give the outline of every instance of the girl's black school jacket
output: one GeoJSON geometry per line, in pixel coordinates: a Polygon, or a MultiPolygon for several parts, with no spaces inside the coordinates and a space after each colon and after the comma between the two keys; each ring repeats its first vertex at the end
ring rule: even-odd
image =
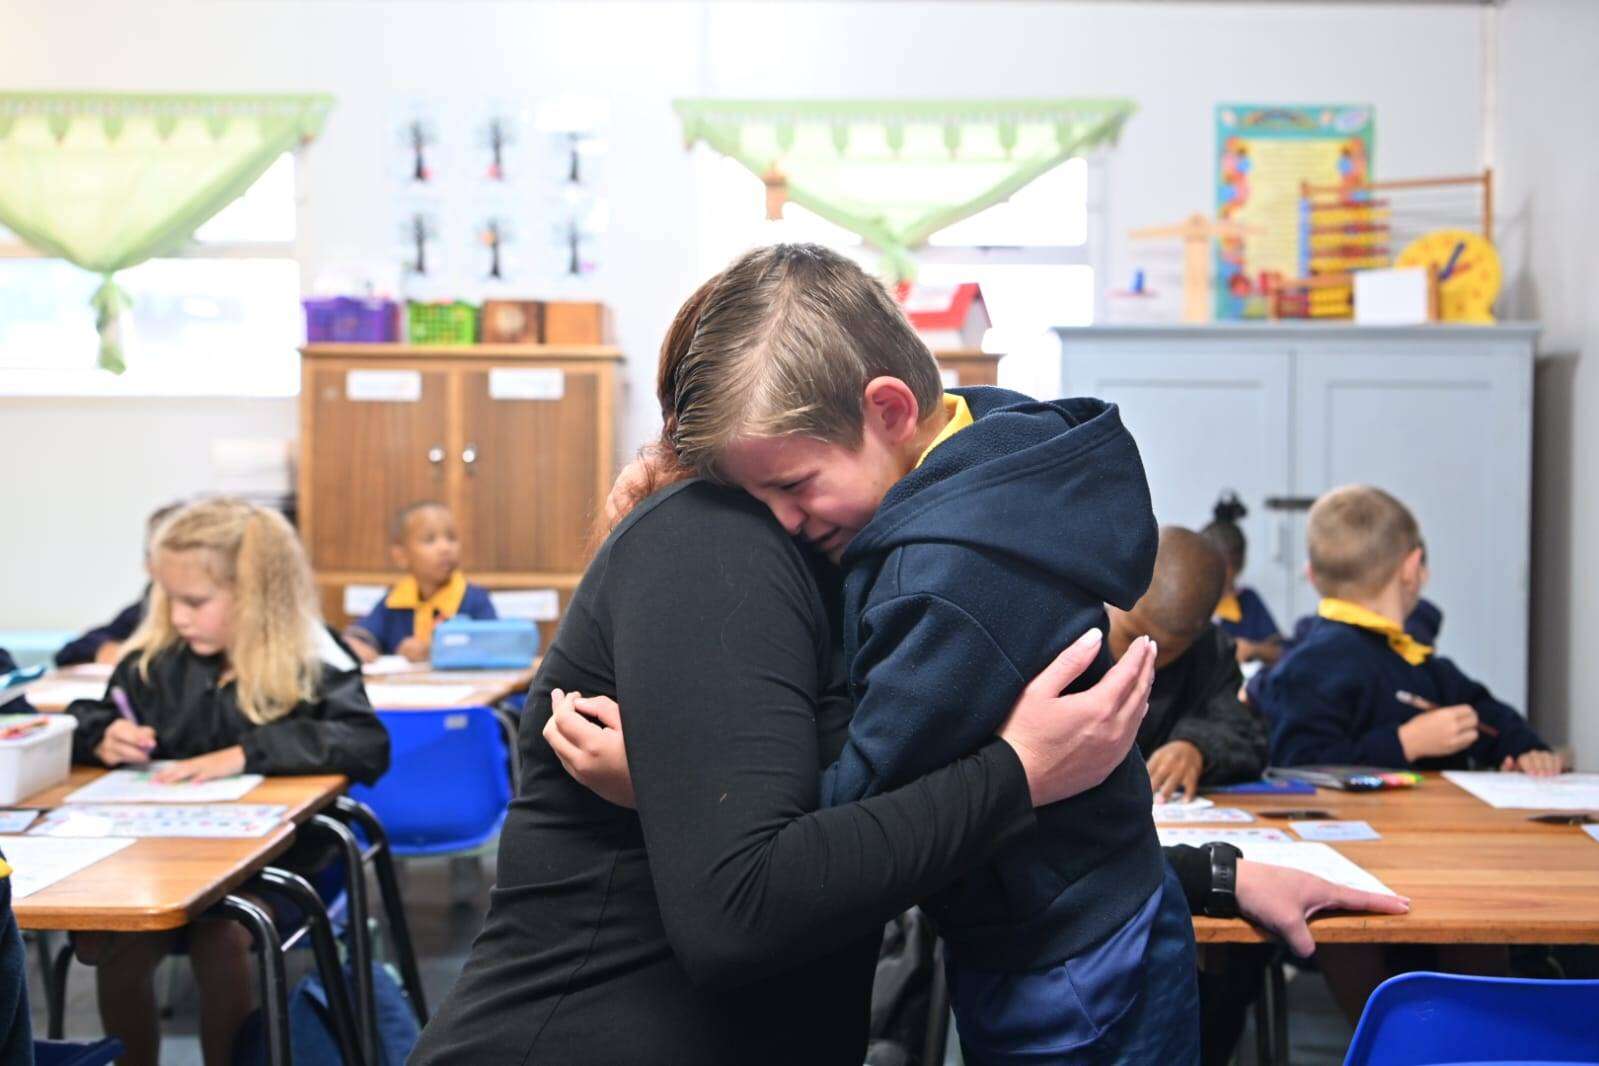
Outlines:
{"type": "Polygon", "coordinates": [[[123,688],[139,721],[155,730],[158,743],[152,759],[183,759],[206,754],[238,744],[245,750],[245,772],[268,774],[340,773],[361,784],[373,784],[388,768],[390,749],[388,733],[372,710],[355,656],[326,628],[318,628],[324,671],[315,699],[297,704],[287,715],[263,726],[254,724],[239,710],[234,683],[217,686],[225,657],[198,655],[182,644],[157,656],[150,666],[148,683],[140,676],[136,654],[125,657],[115,668],[106,695],[99,700],[77,700],[67,710],[78,720],[73,753],[74,762],[102,765],[94,753],[109,725],[120,716],[110,697],[110,686],[123,688]]]}

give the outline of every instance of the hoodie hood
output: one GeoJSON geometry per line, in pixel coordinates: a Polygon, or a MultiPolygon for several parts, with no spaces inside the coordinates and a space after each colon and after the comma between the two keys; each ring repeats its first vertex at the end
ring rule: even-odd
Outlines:
{"type": "Polygon", "coordinates": [[[1018,563],[1047,572],[1117,607],[1129,610],[1150,582],[1158,535],[1141,458],[1114,405],[1091,397],[1041,401],[991,386],[949,390],[965,398],[975,422],[936,447],[923,463],[891,488],[870,523],[854,538],[842,560],[847,569],[873,569],[872,556],[885,556],[902,545],[942,543],[1015,559],[1018,563]]]}

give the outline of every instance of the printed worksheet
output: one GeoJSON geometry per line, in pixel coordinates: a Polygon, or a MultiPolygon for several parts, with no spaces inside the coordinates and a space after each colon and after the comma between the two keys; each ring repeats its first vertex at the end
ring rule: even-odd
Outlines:
{"type": "Polygon", "coordinates": [[[1290,825],[1301,838],[1308,841],[1333,842],[1368,841],[1381,839],[1380,835],[1367,822],[1358,820],[1344,821],[1308,821],[1290,821],[1290,825]]]}
{"type": "Polygon", "coordinates": [[[1254,821],[1254,817],[1242,809],[1205,806],[1201,807],[1188,804],[1156,804],[1153,808],[1153,819],[1157,824],[1190,823],[1241,823],[1254,821]]]}
{"type": "Polygon", "coordinates": [[[1209,828],[1187,827],[1163,827],[1157,829],[1160,845],[1167,846],[1186,844],[1196,846],[1212,842],[1228,843],[1245,850],[1246,857],[1251,857],[1249,849],[1255,844],[1276,843],[1281,844],[1292,843],[1294,839],[1282,830],[1274,828],[1209,828]]]}
{"type": "Polygon", "coordinates": [[[25,809],[19,810],[6,809],[0,811],[0,834],[11,834],[24,832],[37,816],[38,811],[25,809]]]}
{"type": "Polygon", "coordinates": [[[120,837],[249,838],[264,836],[282,822],[287,808],[283,805],[215,804],[160,805],[152,804],[76,804],[54,810],[45,815],[31,835],[67,838],[120,837]]]}
{"type": "Polygon", "coordinates": [[[153,775],[171,762],[157,761],[144,768],[114,770],[66,796],[66,803],[225,803],[240,799],[262,783],[263,777],[258,774],[244,774],[203,782],[162,783],[154,780],[153,775]]]}
{"type": "Polygon", "coordinates": [[[1351,888],[1391,895],[1397,895],[1369,872],[1326,844],[1303,842],[1278,843],[1264,842],[1249,845],[1245,850],[1248,860],[1262,863],[1290,867],[1351,888]]]}
{"type": "Polygon", "coordinates": [[[0,836],[0,847],[13,871],[11,877],[13,900],[24,898],[132,845],[136,841],[126,838],[108,838],[89,840],[63,840],[29,835],[25,836],[0,836]]]}
{"type": "Polygon", "coordinates": [[[1550,777],[1535,777],[1519,772],[1475,771],[1444,771],[1442,776],[1491,806],[1502,809],[1599,810],[1599,773],[1568,773],[1550,777]]]}

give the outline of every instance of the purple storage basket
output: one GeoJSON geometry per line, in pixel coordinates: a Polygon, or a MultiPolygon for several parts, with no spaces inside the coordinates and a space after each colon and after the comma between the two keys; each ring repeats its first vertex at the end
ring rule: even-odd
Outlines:
{"type": "Polygon", "coordinates": [[[391,343],[398,340],[398,306],[391,300],[333,297],[302,300],[306,317],[307,339],[308,343],[331,342],[354,342],[391,343]]]}

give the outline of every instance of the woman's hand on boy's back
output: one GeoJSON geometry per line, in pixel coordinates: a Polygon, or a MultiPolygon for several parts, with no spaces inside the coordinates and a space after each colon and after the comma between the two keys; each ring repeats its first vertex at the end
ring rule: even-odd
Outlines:
{"type": "Polygon", "coordinates": [[[197,783],[244,773],[246,760],[243,746],[235,745],[208,754],[172,763],[153,775],[154,780],[163,783],[192,782],[197,783]]]}
{"type": "Polygon", "coordinates": [[[118,718],[107,727],[94,751],[95,756],[106,766],[148,763],[157,742],[155,731],[150,727],[136,724],[123,718],[118,718]]]}
{"type": "Polygon", "coordinates": [[[637,809],[622,732],[619,706],[605,696],[583,697],[578,693],[554,689],[550,693],[552,712],[541,733],[570,776],[604,800],[627,809],[637,809]]]}
{"type": "Polygon", "coordinates": [[[998,736],[1013,747],[1023,765],[1034,807],[1064,800],[1099,785],[1127,757],[1148,708],[1148,699],[1153,680],[1156,645],[1146,637],[1139,637],[1098,683],[1085,691],[1062,695],[1063,690],[1095,661],[1103,636],[1097,628],[1084,634],[1026,686],[998,736]]]}

